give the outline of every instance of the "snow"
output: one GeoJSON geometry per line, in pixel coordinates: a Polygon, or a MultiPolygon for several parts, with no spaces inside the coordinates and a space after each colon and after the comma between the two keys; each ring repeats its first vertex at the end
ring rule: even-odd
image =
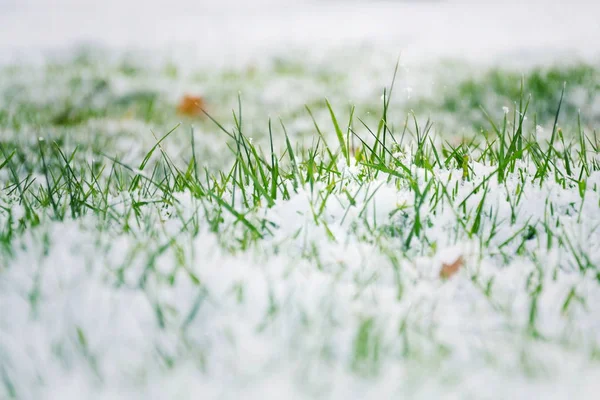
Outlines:
{"type": "MultiPolygon", "coordinates": [[[[594,250],[600,240],[600,172],[590,175],[583,201],[576,186],[528,184],[518,212],[518,223],[501,225],[488,251],[467,237],[457,243],[450,233],[457,220],[451,208],[421,214],[432,219],[426,235],[438,248],[426,253],[424,244],[415,242],[412,260],[402,258],[398,243],[390,241],[377,245],[360,239],[363,228],[352,225],[362,211],[383,225],[402,224],[411,219],[414,193],[380,179],[361,189],[354,179],[361,169],[347,167],[348,189],[359,201],[353,208],[344,196],[331,196],[326,202],[323,214],[331,232],[314,223],[313,211],[324,200],[305,186],[289,200],[259,214],[279,226],[274,235],[248,251],[231,254],[221,248],[218,237],[206,228],[195,238],[180,233],[183,220],[204,212],[190,193],[177,194],[178,205],[168,210],[149,207],[144,223],[156,228],[133,227],[134,234],[115,233],[92,218],[63,222],[47,220],[15,241],[10,257],[0,258],[0,397],[11,395],[1,383],[8,378],[21,399],[310,398],[518,398],[596,398],[599,389],[600,366],[596,360],[600,338],[600,292],[594,270],[580,275],[571,253],[563,249],[546,251],[543,229],[548,201],[554,205],[561,227],[578,247],[589,251],[593,265],[600,265],[600,253],[594,250]],[[538,236],[525,245],[540,258],[535,262],[516,255],[505,263],[497,249],[526,223],[538,227],[538,236]],[[367,345],[379,358],[360,360],[378,371],[378,376],[360,376],[353,371],[357,335],[365,325],[369,331],[367,345]],[[533,289],[542,282],[544,288],[538,299],[537,329],[544,340],[535,340],[527,333],[533,289]],[[441,264],[465,257],[465,267],[448,282],[438,278],[441,264]],[[176,235],[179,252],[173,248],[153,258],[156,249],[176,235]],[[315,245],[323,268],[303,257],[315,245]],[[561,310],[572,289],[583,301],[573,301],[567,313],[561,310]],[[408,206],[406,216],[389,214],[401,205],[408,206]],[[187,270],[175,260],[183,256],[187,270]],[[492,281],[491,296],[483,290],[492,281]],[[156,271],[144,280],[148,267],[156,271]],[[165,217],[172,212],[183,219],[165,217]]],[[[81,43],[95,43],[117,53],[143,49],[152,58],[172,58],[189,65],[240,67],[297,51],[308,55],[306,62],[339,63],[342,69],[363,45],[371,49],[375,64],[400,53],[406,70],[418,70],[449,56],[484,65],[533,65],[567,58],[595,60],[600,49],[590,38],[600,37],[600,3],[592,1],[458,2],[227,1],[17,0],[0,4],[0,63],[47,58],[45,54],[60,54],[81,43]]],[[[492,183],[486,203],[494,205],[500,221],[510,221],[511,208],[506,195],[514,196],[519,181],[513,176],[504,184],[492,183]]],[[[271,105],[302,100],[318,92],[299,81],[295,86],[306,91],[296,99],[287,99],[289,86],[274,83],[259,94],[271,105]]],[[[83,128],[92,130],[99,124],[116,137],[123,130],[149,130],[142,122],[92,121],[83,128]]],[[[494,168],[473,162],[474,181],[460,183],[457,202],[465,198],[494,168]]],[[[108,199],[118,214],[135,193],[123,193],[108,199]]],[[[457,183],[463,171],[437,171],[439,181],[457,183]]],[[[12,199],[2,198],[18,217],[25,211],[12,199]]],[[[466,209],[476,209],[481,193],[468,199],[466,209]]],[[[146,143],[127,138],[122,151],[146,143]]],[[[516,166],[531,176],[534,167],[525,163],[516,166]]],[[[372,76],[364,76],[357,86],[373,84],[372,76]]],[[[419,92],[406,84],[405,97],[419,92]]],[[[515,254],[517,243],[510,244],[505,252],[515,254]]]]}
{"type": "Polygon", "coordinates": [[[588,39],[600,36],[600,27],[595,17],[600,13],[599,2],[585,0],[473,1],[324,1],[262,0],[249,2],[236,0],[219,1],[193,0],[111,0],[100,2],[92,0],[20,0],[0,14],[0,23],[3,33],[0,37],[0,55],[4,60],[20,56],[31,56],[40,50],[61,50],[74,44],[89,42],[120,49],[139,48],[183,53],[182,57],[197,64],[216,65],[239,65],[257,61],[274,54],[296,49],[310,48],[313,57],[323,57],[329,49],[350,44],[375,46],[381,51],[401,54],[404,61],[415,65],[444,57],[457,58],[484,63],[503,61],[520,65],[572,57],[597,57],[597,46],[588,39]]]}
{"type": "MultiPolygon", "coordinates": [[[[328,201],[325,212],[338,240],[331,242],[306,208],[308,193],[302,193],[268,211],[267,217],[282,224],[281,233],[289,239],[283,246],[277,236],[263,243],[259,249],[233,256],[219,249],[215,236],[208,231],[191,240],[184,234],[178,242],[201,286],[196,285],[177,264],[172,248],[153,262],[157,272],[148,276],[143,290],[135,290],[157,245],[181,229],[179,220],[168,220],[164,235],[157,239],[145,236],[96,234],[93,221],[48,223],[24,235],[13,247],[15,253],[9,269],[0,274],[0,349],[5,369],[22,398],[198,398],[239,398],[313,397],[350,398],[405,396],[413,398],[527,398],[534,394],[559,399],[572,392],[579,398],[595,398],[599,368],[586,355],[600,339],[600,294],[594,274],[581,275],[570,270],[571,260],[567,254],[537,252],[548,273],[538,276],[535,264],[518,257],[501,269],[476,244],[467,240],[458,245],[448,243],[447,213],[435,215],[426,237],[441,244],[437,254],[401,261],[402,301],[397,301],[397,288],[389,259],[372,245],[356,240],[336,198],[328,201]],[[352,362],[358,323],[370,318],[383,351],[377,381],[354,377],[343,366],[352,362]],[[538,329],[545,340],[537,341],[517,333],[527,327],[531,298],[527,289],[541,278],[545,287],[539,300],[538,329]],[[305,229],[310,242],[322,244],[322,263],[328,267],[322,272],[298,255],[307,244],[304,233],[291,240],[288,229],[305,229]],[[466,268],[446,283],[436,277],[441,263],[459,256],[464,255],[466,268]],[[406,349],[398,339],[398,328],[405,322],[408,342],[426,364],[400,356],[406,349]],[[566,318],[560,310],[572,287],[585,299],[585,304],[573,304],[566,318]],[[493,290],[489,299],[470,278],[478,270],[481,284],[493,279],[493,290]],[[522,377],[522,364],[531,363],[533,379],[522,377]],[[171,359],[175,367],[166,370],[160,355],[171,359]],[[126,265],[124,281],[120,283],[115,272],[126,265]],[[439,345],[452,349],[449,356],[439,356],[439,345]],[[162,326],[156,318],[156,306],[164,310],[162,326]],[[317,358],[324,351],[330,352],[330,364],[317,358]],[[27,299],[36,291],[38,297],[33,308],[27,299]],[[274,245],[287,250],[272,257],[274,245]],[[175,273],[174,286],[165,278],[175,273]],[[432,370],[418,370],[428,364],[432,370]]],[[[536,193],[533,186],[525,189],[529,196],[520,212],[518,221],[542,219],[547,195],[558,210],[568,210],[577,198],[551,184],[536,193]]],[[[573,239],[587,249],[599,240],[598,191],[589,191],[581,225],[572,221],[573,239]]],[[[412,195],[384,184],[367,206],[384,215],[395,207],[391,199],[412,195]]],[[[502,190],[490,190],[503,221],[511,213],[502,190]]],[[[177,196],[190,216],[199,208],[189,194],[177,196]]],[[[507,226],[490,247],[494,248],[516,229],[507,226]]],[[[466,194],[486,175],[482,173],[474,182],[459,189],[466,194]]],[[[541,233],[536,246],[546,241],[541,233]]]]}

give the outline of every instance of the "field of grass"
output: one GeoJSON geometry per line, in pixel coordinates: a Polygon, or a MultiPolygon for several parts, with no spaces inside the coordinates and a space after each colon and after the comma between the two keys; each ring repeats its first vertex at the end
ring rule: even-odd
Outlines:
{"type": "Polygon", "coordinates": [[[391,60],[386,71],[303,63],[302,57],[277,59],[245,70],[184,69],[172,63],[145,65],[142,61],[90,51],[40,65],[13,65],[0,68],[0,399],[61,398],[426,398],[596,398],[600,373],[600,136],[600,66],[580,63],[528,69],[525,75],[505,67],[482,70],[454,62],[431,66],[433,85],[410,87],[410,71],[391,60]],[[177,102],[187,93],[203,96],[206,115],[178,115],[177,102]]]}

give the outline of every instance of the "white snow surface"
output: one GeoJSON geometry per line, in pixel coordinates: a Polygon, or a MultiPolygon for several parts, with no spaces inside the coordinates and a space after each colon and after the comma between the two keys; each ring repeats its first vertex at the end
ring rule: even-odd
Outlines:
{"type": "MultiPolygon", "coordinates": [[[[542,250],[547,238],[541,233],[526,246],[538,256],[541,268],[517,256],[505,266],[467,239],[456,245],[450,236],[456,218],[450,209],[433,217],[426,236],[440,245],[436,253],[399,263],[399,277],[381,249],[351,234],[353,220],[363,207],[384,222],[399,203],[410,202],[412,193],[375,180],[355,208],[336,197],[328,200],[325,212],[336,241],[331,241],[322,226],[315,226],[310,206],[315,200],[308,189],[267,211],[266,218],[282,226],[272,238],[261,242],[259,250],[232,255],[220,250],[215,236],[207,231],[192,239],[180,232],[180,219],[166,219],[160,238],[96,232],[92,220],[45,224],[18,239],[8,268],[0,273],[0,351],[3,371],[21,398],[84,398],[97,399],[196,398],[447,398],[596,398],[600,366],[590,358],[600,339],[600,291],[595,273],[579,274],[569,253],[542,250]],[[357,333],[366,320],[371,328],[367,344],[378,359],[360,360],[376,369],[378,376],[361,376],[350,373],[355,361],[357,333]],[[544,287],[537,301],[537,329],[543,340],[535,340],[526,333],[532,302],[530,292],[540,283],[544,287]],[[437,276],[442,262],[450,262],[463,255],[466,268],[447,282],[437,276]],[[173,248],[151,261],[151,253],[173,234],[189,271],[177,265],[178,256],[173,248]],[[300,258],[307,245],[318,244],[324,270],[300,258]],[[564,303],[573,289],[578,297],[565,312],[564,303]],[[138,285],[148,267],[153,268],[142,291],[138,285]],[[402,298],[398,301],[398,278],[402,285],[402,298]],[[493,281],[490,296],[482,289],[493,281]],[[116,278],[123,267],[127,271],[121,279],[116,278]]],[[[538,227],[546,217],[547,201],[552,203],[566,233],[579,248],[589,249],[599,241],[598,173],[589,179],[596,189],[588,191],[584,205],[576,194],[551,183],[541,189],[529,184],[517,219],[538,227]],[[570,213],[581,208],[581,217],[570,213]]],[[[504,187],[492,184],[490,204],[496,204],[499,220],[508,220],[510,212],[504,187]]],[[[199,204],[186,192],[178,197],[182,217],[198,214],[199,204]]],[[[476,164],[477,180],[461,185],[459,200],[472,191],[491,169],[476,164]]],[[[517,226],[503,225],[489,248],[495,247],[514,234],[517,226]]],[[[591,252],[593,264],[600,262],[599,252],[591,252]]],[[[446,171],[438,178],[455,181],[446,171]]],[[[348,184],[350,194],[358,190],[358,185],[348,184]]],[[[507,182],[507,191],[517,182],[507,182]]]]}
{"type": "Polygon", "coordinates": [[[367,1],[353,0],[257,0],[251,1],[229,0],[218,1],[196,0],[3,0],[0,4],[0,60],[39,55],[39,51],[63,49],[78,43],[94,43],[122,49],[139,48],[183,53],[182,58],[197,64],[238,66],[266,58],[273,54],[292,51],[297,48],[310,48],[313,57],[321,57],[334,47],[365,44],[402,57],[405,62],[418,64],[446,57],[464,59],[481,63],[536,63],[568,57],[597,57],[598,45],[592,39],[600,36],[600,24],[596,21],[600,11],[600,2],[589,0],[509,0],[505,1],[417,0],[412,1],[392,0],[367,1]]]}
{"type": "MultiPolygon", "coordinates": [[[[221,399],[304,398],[361,399],[371,398],[450,399],[594,399],[600,390],[600,365],[597,360],[600,341],[600,293],[597,276],[573,271],[571,255],[544,251],[546,236],[540,235],[528,245],[539,257],[538,263],[551,273],[538,274],[538,265],[516,256],[503,266],[499,255],[485,254],[474,240],[455,244],[445,228],[457,221],[451,212],[436,214],[427,236],[438,243],[437,252],[401,262],[402,300],[397,302],[397,280],[392,263],[377,247],[357,240],[350,223],[364,205],[383,222],[390,222],[389,212],[401,204],[411,205],[411,191],[375,181],[369,190],[376,194],[368,202],[351,207],[341,197],[328,199],[325,212],[336,241],[332,243],[322,226],[315,226],[310,207],[318,203],[307,189],[263,212],[281,227],[258,249],[232,255],[221,249],[214,234],[204,230],[193,240],[182,234],[179,255],[172,248],[158,257],[144,291],[137,287],[152,252],[182,228],[180,219],[154,219],[162,234],[152,237],[98,232],[93,218],[63,223],[47,221],[15,241],[10,259],[0,259],[0,299],[0,398],[10,398],[7,380],[21,399],[221,399]],[[377,376],[358,376],[352,370],[357,334],[365,322],[370,327],[369,350],[378,351],[377,376]],[[543,340],[534,340],[526,332],[536,279],[545,286],[538,300],[537,328],[543,340]],[[444,282],[437,277],[442,264],[462,255],[466,265],[454,278],[444,282]],[[309,243],[317,243],[326,269],[320,269],[300,258],[309,243]],[[577,294],[567,312],[561,309],[572,290],[577,294]],[[181,255],[191,267],[187,272],[174,261],[181,255]],[[484,286],[493,281],[491,296],[484,295],[484,286]],[[126,275],[118,279],[118,271],[125,266],[126,275]],[[403,359],[408,345],[412,358],[403,359]],[[480,281],[474,284],[471,277],[477,272],[480,281]]],[[[600,54],[600,2],[590,0],[497,2],[477,1],[252,1],[0,0],[0,62],[39,60],[82,43],[95,43],[114,51],[145,50],[154,57],[175,57],[183,63],[211,68],[246,65],[300,49],[316,60],[334,62],[328,51],[363,44],[387,54],[399,54],[413,69],[449,56],[491,66],[499,63],[532,65],[570,58],[595,59],[600,54]]],[[[522,188],[526,197],[518,211],[520,226],[505,226],[493,241],[496,247],[528,222],[542,226],[550,198],[568,236],[600,266],[599,199],[600,174],[589,177],[584,204],[576,187],[549,184],[522,188]]],[[[490,190],[488,202],[497,206],[499,221],[511,218],[507,195],[515,196],[517,179],[490,190]]],[[[186,192],[178,205],[185,216],[200,213],[199,204],[186,192]]],[[[491,169],[475,164],[476,179],[459,187],[465,197],[491,169]]],[[[472,197],[466,206],[474,210],[482,195],[472,197]]]]}

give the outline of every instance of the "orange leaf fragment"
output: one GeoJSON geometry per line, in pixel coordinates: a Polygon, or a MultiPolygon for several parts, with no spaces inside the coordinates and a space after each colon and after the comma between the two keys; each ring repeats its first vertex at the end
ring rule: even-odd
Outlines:
{"type": "Polygon", "coordinates": [[[447,279],[457,273],[464,264],[464,260],[462,256],[459,256],[454,262],[450,263],[443,263],[440,272],[440,277],[444,279],[447,279]]]}
{"type": "Polygon", "coordinates": [[[196,117],[204,115],[203,109],[205,109],[205,102],[203,98],[199,96],[192,95],[186,94],[180,101],[177,107],[177,113],[190,117],[196,117]]]}

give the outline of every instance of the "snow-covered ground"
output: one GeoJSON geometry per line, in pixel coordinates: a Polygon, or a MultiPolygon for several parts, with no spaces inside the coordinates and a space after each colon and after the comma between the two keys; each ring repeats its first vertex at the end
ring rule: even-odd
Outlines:
{"type": "Polygon", "coordinates": [[[4,6],[0,5],[0,54],[5,57],[16,52],[31,56],[41,49],[65,48],[75,43],[94,42],[117,48],[137,47],[173,51],[180,46],[191,60],[211,64],[238,64],[267,57],[274,52],[289,51],[297,47],[308,47],[319,55],[330,47],[366,43],[380,46],[382,50],[402,55],[406,62],[435,60],[443,56],[482,62],[539,62],[573,55],[595,57],[598,50],[593,38],[600,37],[600,25],[597,21],[600,3],[588,0],[466,1],[454,0],[424,1],[262,0],[249,1],[159,0],[9,0],[4,6]]]}
{"type": "MultiPolygon", "coordinates": [[[[529,147],[503,182],[497,182],[496,165],[471,146],[460,164],[450,155],[448,165],[418,165],[415,144],[393,148],[394,156],[408,166],[409,180],[392,178],[367,166],[346,165],[341,155],[327,179],[292,190],[298,178],[311,175],[305,162],[282,180],[291,196],[268,205],[269,193],[247,211],[242,203],[239,186],[228,182],[219,196],[236,207],[240,215],[191,187],[180,190],[117,190],[110,166],[93,177],[92,147],[136,167],[157,139],[149,132],[172,122],[146,121],[138,115],[99,117],[63,127],[42,118],[16,124],[7,117],[25,103],[54,114],[71,98],[90,107],[104,108],[131,95],[153,90],[171,107],[190,87],[205,94],[228,129],[234,125],[229,109],[219,110],[218,104],[236,105],[229,93],[244,90],[244,126],[265,144],[267,115],[285,115],[295,151],[316,146],[310,118],[295,113],[303,105],[329,96],[337,110],[348,101],[379,105],[381,85],[388,84],[398,54],[402,61],[397,92],[404,97],[437,93],[431,77],[447,67],[443,59],[461,60],[477,71],[499,65],[526,70],[534,66],[597,61],[600,54],[600,3],[593,1],[287,1],[0,0],[0,64],[18,66],[2,72],[2,96],[0,123],[0,399],[114,399],[411,398],[417,399],[596,398],[600,387],[600,171],[591,128],[583,121],[589,140],[582,145],[575,132],[549,154],[546,181],[536,176],[546,161],[529,147]],[[69,152],[83,148],[70,162],[84,167],[59,169],[51,145],[41,162],[37,138],[59,141],[69,152]],[[49,60],[69,60],[75,46],[96,45],[96,65],[43,66],[49,60]],[[75,215],[71,174],[80,176],[84,192],[107,187],[83,200],[85,212],[75,215]],[[129,57],[152,66],[129,75],[120,63],[129,57]],[[99,78],[109,88],[88,102],[81,100],[99,78]],[[62,182],[56,190],[57,206],[42,195],[49,179],[62,182]],[[441,267],[459,261],[462,269],[448,280],[440,279],[441,267]],[[19,194],[23,187],[31,204],[38,204],[39,221],[32,217],[19,194]],[[173,78],[162,66],[167,61],[191,73],[173,78]],[[69,212],[64,221],[56,215],[63,204],[69,212]],[[247,238],[260,225],[261,240],[247,238]],[[47,159],[55,174],[43,174],[47,159]],[[278,59],[294,61],[274,69],[278,59]],[[414,220],[424,224],[414,233],[414,220]]],[[[230,165],[233,158],[223,134],[201,122],[195,131],[200,165],[230,165]]],[[[190,158],[189,120],[161,145],[179,166],[190,158]]],[[[552,136],[552,121],[527,121],[527,133],[536,133],[544,150],[552,136]]],[[[282,165],[290,156],[279,124],[274,130],[282,165]]],[[[395,108],[389,122],[401,132],[406,110],[395,108]]],[[[333,150],[337,139],[329,120],[324,136],[333,150]]],[[[140,172],[142,187],[155,177],[148,169],[140,172]]],[[[314,111],[319,123],[330,116],[326,109],[314,111]]],[[[249,194],[259,186],[256,181],[245,184],[249,194]]],[[[508,104],[509,126],[516,104],[508,104]]],[[[430,145],[441,145],[444,138],[434,137],[430,145]]],[[[162,163],[158,149],[151,162],[162,163]]]]}

